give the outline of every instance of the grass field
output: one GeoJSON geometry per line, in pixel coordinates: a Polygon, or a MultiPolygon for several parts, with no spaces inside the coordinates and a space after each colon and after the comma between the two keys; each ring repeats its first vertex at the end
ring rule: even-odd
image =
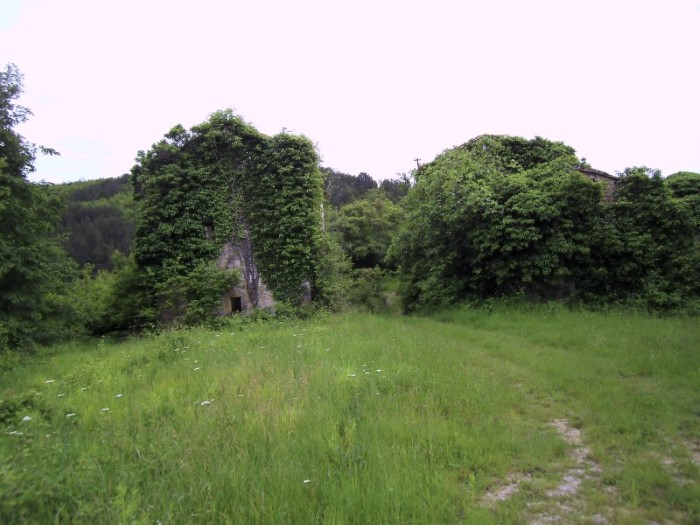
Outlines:
{"type": "Polygon", "coordinates": [[[529,310],[453,311],[427,318],[360,315],[330,316],[303,322],[232,323],[228,329],[179,331],[121,343],[98,341],[59,346],[0,377],[0,523],[142,523],[146,524],[297,523],[696,523],[700,522],[700,320],[690,318],[656,319],[626,314],[597,314],[542,307],[529,310]]]}

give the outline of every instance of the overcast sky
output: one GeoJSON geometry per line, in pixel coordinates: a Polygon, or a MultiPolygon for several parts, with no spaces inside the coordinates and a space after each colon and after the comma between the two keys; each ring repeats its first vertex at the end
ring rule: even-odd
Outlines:
{"type": "Polygon", "coordinates": [[[230,107],[260,130],[271,135],[285,128],[314,140],[326,166],[352,174],[365,171],[379,181],[413,169],[417,157],[426,163],[442,151],[486,132],[565,141],[597,168],[613,173],[634,165],[648,165],[669,174],[682,170],[700,172],[700,0],[527,0],[455,1],[213,0],[0,0],[0,66],[13,61],[25,75],[25,94],[21,100],[35,115],[20,131],[28,140],[60,150],[62,157],[39,160],[33,179],[57,182],[118,176],[129,171],[138,150],[147,149],[177,123],[189,127],[205,120],[211,112],[230,107]]]}

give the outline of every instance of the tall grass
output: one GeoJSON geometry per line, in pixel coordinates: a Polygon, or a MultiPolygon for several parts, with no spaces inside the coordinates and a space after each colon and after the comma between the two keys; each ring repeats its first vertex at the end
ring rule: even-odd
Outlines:
{"type": "Polygon", "coordinates": [[[222,331],[184,330],[121,343],[99,341],[56,346],[48,357],[0,375],[0,521],[4,523],[510,523],[529,520],[529,504],[557,484],[569,460],[568,447],[549,423],[563,417],[580,429],[603,473],[600,479],[586,481],[581,493],[586,513],[575,520],[601,513],[613,521],[634,523],[669,518],[690,522],[700,519],[699,473],[691,449],[700,442],[700,355],[700,325],[696,319],[654,319],[635,315],[578,313],[544,307],[531,310],[455,310],[428,318],[386,317],[356,314],[301,322],[234,325],[222,331]],[[515,473],[528,473],[532,481],[510,500],[491,506],[482,504],[483,495],[515,473]]]}

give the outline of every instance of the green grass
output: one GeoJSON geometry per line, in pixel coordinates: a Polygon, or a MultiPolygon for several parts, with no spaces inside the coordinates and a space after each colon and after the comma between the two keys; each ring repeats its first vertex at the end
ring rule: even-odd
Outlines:
{"type": "Polygon", "coordinates": [[[612,523],[646,523],[650,520],[692,523],[700,520],[700,472],[691,452],[700,442],[700,322],[692,318],[656,319],[634,315],[578,313],[544,307],[530,310],[452,311],[428,318],[350,315],[293,323],[237,324],[220,331],[188,330],[120,343],[98,341],[54,347],[48,355],[0,375],[0,523],[527,523],[544,511],[560,514],[563,522],[585,523],[598,513],[612,523]],[[585,478],[578,494],[558,500],[545,496],[574,465],[571,448],[550,425],[554,419],[565,419],[578,430],[601,472],[585,478]],[[481,499],[513,475],[528,475],[517,493],[506,501],[487,506],[481,499]],[[563,501],[574,510],[567,513],[556,506],[563,501]]]}

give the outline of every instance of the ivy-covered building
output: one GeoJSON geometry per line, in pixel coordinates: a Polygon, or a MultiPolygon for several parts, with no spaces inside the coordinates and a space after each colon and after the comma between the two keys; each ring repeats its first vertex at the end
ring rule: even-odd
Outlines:
{"type": "Polygon", "coordinates": [[[142,278],[149,309],[156,321],[169,323],[195,322],[209,315],[271,307],[274,300],[296,305],[318,296],[317,274],[320,254],[320,207],[322,200],[322,181],[318,166],[318,156],[311,141],[305,137],[282,133],[269,138],[228,110],[214,113],[207,121],[189,130],[177,125],[147,152],[139,152],[131,177],[134,186],[137,215],[133,253],[142,278]]]}

